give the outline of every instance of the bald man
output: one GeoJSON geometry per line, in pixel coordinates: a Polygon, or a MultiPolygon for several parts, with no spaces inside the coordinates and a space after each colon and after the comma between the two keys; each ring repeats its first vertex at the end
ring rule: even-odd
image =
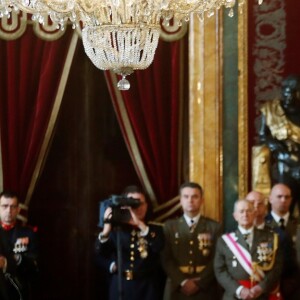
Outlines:
{"type": "Polygon", "coordinates": [[[281,288],[284,299],[295,300],[300,300],[300,275],[297,266],[297,257],[295,245],[298,221],[290,214],[290,208],[292,201],[292,195],[291,190],[287,185],[280,183],[273,185],[270,193],[269,200],[271,207],[271,211],[266,217],[265,226],[278,233],[282,247],[283,257],[283,270],[281,276],[281,288]]]}
{"type": "Polygon", "coordinates": [[[252,191],[247,194],[246,199],[252,203],[254,208],[255,214],[254,225],[255,223],[256,228],[260,229],[264,229],[265,225],[265,218],[267,214],[267,209],[266,200],[265,196],[261,193],[257,191],[252,191]]]}

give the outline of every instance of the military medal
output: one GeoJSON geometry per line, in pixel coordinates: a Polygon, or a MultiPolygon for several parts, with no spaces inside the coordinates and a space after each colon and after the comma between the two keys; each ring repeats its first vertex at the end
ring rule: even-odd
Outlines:
{"type": "Polygon", "coordinates": [[[27,237],[23,238],[18,238],[14,245],[14,246],[13,252],[15,253],[19,253],[26,252],[28,247],[27,247],[29,242],[29,238],[27,237]]]}
{"type": "Polygon", "coordinates": [[[257,248],[258,259],[261,264],[263,265],[267,265],[272,259],[273,254],[273,250],[271,246],[266,242],[262,243],[260,243],[257,248]]]}
{"type": "Polygon", "coordinates": [[[148,255],[148,252],[145,250],[141,251],[140,254],[141,258],[145,259],[148,255]]]}
{"type": "Polygon", "coordinates": [[[140,234],[138,234],[138,243],[137,241],[138,246],[138,250],[140,253],[140,257],[143,259],[147,258],[148,254],[147,248],[148,246],[147,240],[140,236],[140,234]]]}
{"type": "Polygon", "coordinates": [[[210,252],[211,242],[211,235],[208,233],[201,233],[197,235],[198,241],[198,247],[200,251],[201,251],[203,256],[209,256],[210,252]]]}
{"type": "Polygon", "coordinates": [[[209,249],[206,248],[202,250],[203,257],[204,256],[208,256],[210,253],[209,249]]]}

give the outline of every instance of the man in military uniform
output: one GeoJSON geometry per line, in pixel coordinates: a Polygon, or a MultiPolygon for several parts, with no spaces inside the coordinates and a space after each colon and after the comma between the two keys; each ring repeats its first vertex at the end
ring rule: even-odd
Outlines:
{"type": "Polygon", "coordinates": [[[290,213],[290,208],[292,201],[292,193],[290,188],[284,184],[277,184],[272,187],[269,198],[269,202],[271,206],[271,212],[266,216],[265,223],[266,228],[269,228],[278,233],[283,254],[283,268],[281,276],[281,288],[284,299],[300,299],[300,288],[299,283],[300,277],[299,270],[297,267],[297,256],[295,246],[298,222],[290,213]]]}
{"type": "Polygon", "coordinates": [[[96,253],[98,265],[105,269],[111,276],[109,292],[109,300],[115,300],[119,299],[126,300],[159,300],[162,296],[162,289],[160,280],[162,279],[160,263],[160,252],[163,246],[164,239],[162,226],[148,222],[146,218],[148,210],[148,204],[146,201],[145,193],[138,186],[128,186],[124,192],[124,196],[138,200],[140,205],[136,208],[130,207],[123,207],[124,210],[128,210],[130,214],[130,218],[120,224],[114,224],[111,222],[113,215],[112,207],[108,207],[105,212],[104,217],[105,221],[104,226],[96,242],[96,253]]]}
{"type": "Polygon", "coordinates": [[[0,193],[0,218],[1,222],[0,231],[0,299],[7,299],[11,300],[20,299],[20,295],[25,300],[30,299],[30,293],[37,278],[38,270],[37,260],[38,256],[37,235],[36,231],[29,227],[17,223],[17,216],[20,211],[19,202],[16,194],[12,192],[5,192],[0,193]]]}
{"type": "Polygon", "coordinates": [[[222,235],[218,240],[214,262],[214,269],[218,282],[222,285],[225,290],[223,297],[224,300],[246,299],[282,299],[278,287],[282,265],[281,256],[278,250],[279,244],[278,239],[278,235],[269,230],[257,229],[254,225],[255,214],[253,204],[246,200],[240,200],[235,203],[233,215],[238,224],[238,229],[234,232],[222,235]]]}
{"type": "Polygon", "coordinates": [[[167,221],[164,226],[165,240],[165,247],[162,253],[162,264],[168,277],[165,290],[165,300],[206,299],[218,299],[219,295],[219,288],[215,279],[213,268],[213,260],[215,249],[215,245],[217,238],[221,233],[221,226],[215,221],[200,215],[200,209],[203,204],[204,200],[202,187],[198,183],[188,182],[181,185],[180,190],[180,201],[183,211],[183,216],[177,219],[167,221]]]}

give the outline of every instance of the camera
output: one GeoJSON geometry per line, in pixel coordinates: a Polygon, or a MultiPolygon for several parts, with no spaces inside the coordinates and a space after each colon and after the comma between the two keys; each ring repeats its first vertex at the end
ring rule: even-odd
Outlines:
{"type": "Polygon", "coordinates": [[[111,197],[107,199],[100,202],[99,207],[99,222],[98,226],[102,228],[104,225],[104,223],[110,223],[113,225],[121,225],[128,222],[129,221],[131,217],[130,213],[128,209],[124,209],[123,207],[129,207],[136,208],[140,206],[140,200],[135,198],[123,196],[121,195],[112,195],[111,197]],[[112,213],[111,217],[107,220],[104,219],[104,213],[108,206],[112,208],[112,213]]]}

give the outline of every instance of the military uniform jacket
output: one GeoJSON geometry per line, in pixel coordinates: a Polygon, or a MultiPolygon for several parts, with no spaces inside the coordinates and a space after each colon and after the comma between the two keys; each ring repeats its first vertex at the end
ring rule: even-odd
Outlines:
{"type": "Polygon", "coordinates": [[[281,275],[281,288],[284,298],[293,299],[300,299],[300,288],[299,283],[300,277],[299,266],[297,266],[297,253],[300,249],[296,249],[296,242],[299,243],[297,240],[297,231],[298,223],[296,219],[291,216],[289,218],[285,229],[281,229],[275,221],[271,213],[266,216],[265,221],[265,226],[270,229],[279,234],[281,249],[283,256],[283,267],[281,275]]]}
{"type": "MultiPolygon", "coordinates": [[[[38,250],[37,233],[31,228],[26,226],[16,225],[15,227],[7,231],[3,230],[0,226],[0,232],[1,246],[0,248],[1,254],[5,256],[7,260],[7,264],[6,275],[9,274],[18,284],[21,294],[22,292],[23,299],[27,299],[28,295],[29,287],[32,282],[36,280],[38,272],[38,250]],[[17,247],[16,244],[17,240],[21,238],[28,239],[28,243],[26,247],[17,247]],[[18,258],[16,260],[15,255],[17,254],[18,258]]],[[[10,291],[13,296],[10,296],[10,299],[15,299],[16,292],[14,288],[11,288],[11,284],[7,282],[10,291]]]]}
{"type": "MultiPolygon", "coordinates": [[[[121,242],[122,264],[122,283],[124,292],[123,297],[124,300],[138,300],[142,299],[149,300],[158,300],[162,293],[160,286],[161,275],[160,258],[160,252],[163,247],[164,239],[162,226],[158,225],[148,224],[149,228],[148,234],[142,238],[140,235],[140,230],[130,226],[124,226],[119,233],[121,242]],[[130,275],[132,271],[133,280],[126,280],[126,273],[130,275]]],[[[108,272],[112,262],[117,263],[117,232],[113,231],[106,242],[102,243],[97,239],[96,244],[96,259],[98,265],[108,272]]],[[[118,272],[111,275],[111,282],[109,295],[111,300],[118,300],[118,272]]]]}
{"type": "MultiPolygon", "coordinates": [[[[239,280],[250,280],[250,276],[244,269],[221,236],[217,243],[214,264],[214,268],[217,280],[225,290],[223,297],[225,300],[237,299],[236,295],[236,291],[240,285],[239,280]]],[[[264,292],[258,299],[268,299],[268,294],[278,285],[282,266],[282,257],[280,251],[277,250],[275,254],[273,251],[274,259],[275,259],[273,267],[270,271],[265,271],[265,277],[259,283],[264,292]]],[[[274,249],[274,233],[269,230],[258,229],[254,228],[253,239],[251,248],[249,250],[253,262],[260,262],[262,258],[259,258],[258,249],[259,246],[267,244],[268,249],[274,249]]],[[[239,230],[238,229],[235,233],[237,239],[236,242],[247,249],[247,244],[239,230]]]]}
{"type": "Polygon", "coordinates": [[[295,244],[297,232],[297,220],[290,216],[285,229],[281,229],[275,221],[271,213],[266,216],[265,221],[265,226],[275,232],[279,235],[280,242],[283,255],[283,269],[282,276],[293,276],[293,274],[297,273],[296,258],[296,253],[295,244]]]}
{"type": "Polygon", "coordinates": [[[162,255],[162,263],[169,280],[171,284],[165,288],[171,290],[166,292],[171,299],[201,299],[210,299],[211,295],[210,293],[214,288],[216,284],[213,268],[213,260],[215,249],[216,240],[221,233],[221,225],[215,221],[205,217],[201,216],[196,226],[192,232],[191,231],[183,216],[178,219],[172,220],[168,220],[165,224],[164,228],[165,238],[165,246],[162,255]],[[188,278],[195,278],[195,277],[199,278],[198,284],[201,291],[192,297],[185,297],[180,291],[181,283],[188,278]],[[191,274],[181,271],[181,266],[188,270],[190,268],[203,268],[202,272],[191,272],[191,274]]]}

